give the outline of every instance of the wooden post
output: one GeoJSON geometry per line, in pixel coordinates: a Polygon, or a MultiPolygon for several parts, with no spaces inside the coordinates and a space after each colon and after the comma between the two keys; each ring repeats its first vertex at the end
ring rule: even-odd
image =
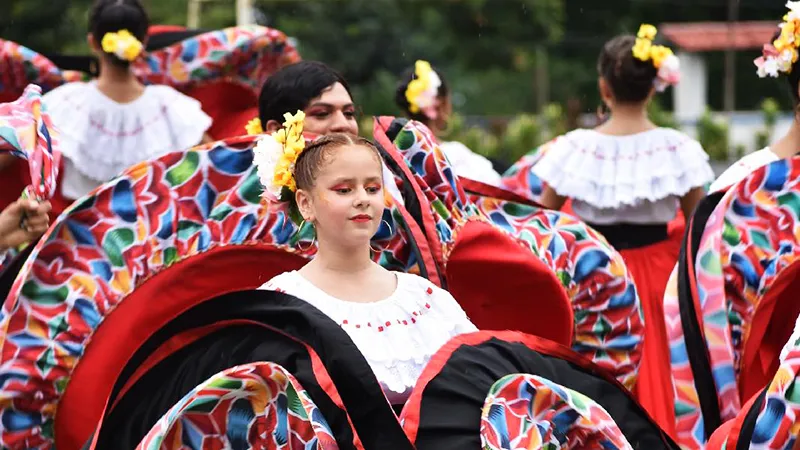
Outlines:
{"type": "Polygon", "coordinates": [[[549,87],[548,54],[547,49],[543,44],[538,44],[536,47],[536,56],[535,79],[536,86],[535,86],[537,109],[539,113],[543,113],[549,101],[549,87]]]}
{"type": "Polygon", "coordinates": [[[187,28],[192,29],[196,29],[200,27],[200,14],[201,6],[200,4],[202,0],[188,0],[187,21],[187,28]]]}
{"type": "Polygon", "coordinates": [[[253,0],[236,0],[236,17],[238,26],[246,25],[250,25],[255,22],[252,9],[253,7],[253,0]]]}
{"type": "Polygon", "coordinates": [[[727,24],[728,26],[728,41],[731,45],[728,46],[725,52],[724,96],[724,108],[726,112],[731,112],[735,110],[735,75],[736,69],[735,65],[736,57],[736,49],[731,46],[736,39],[734,27],[738,19],[739,5],[739,0],[728,0],[727,24]]]}

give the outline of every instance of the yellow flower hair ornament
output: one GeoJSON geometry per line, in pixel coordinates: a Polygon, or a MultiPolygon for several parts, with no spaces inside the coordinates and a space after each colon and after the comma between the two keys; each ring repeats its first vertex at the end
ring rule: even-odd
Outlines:
{"type": "Polygon", "coordinates": [[[408,102],[410,112],[415,114],[422,113],[429,119],[434,120],[437,118],[436,104],[438,96],[439,89],[442,83],[440,78],[437,73],[433,70],[429,62],[422,60],[418,60],[415,64],[415,71],[413,79],[408,84],[405,95],[408,102]]]}
{"type": "Polygon", "coordinates": [[[131,33],[128,30],[124,29],[116,32],[109,32],[104,35],[101,42],[102,50],[107,53],[113,54],[118,58],[124,61],[132,62],[141,54],[144,48],[142,43],[131,33]]]}
{"type": "Polygon", "coordinates": [[[303,135],[303,124],[306,116],[301,110],[293,115],[288,113],[284,115],[285,120],[281,129],[276,132],[260,137],[254,149],[254,163],[257,167],[257,172],[261,183],[264,187],[264,197],[272,201],[289,201],[296,190],[296,184],[294,174],[294,168],[296,160],[305,148],[305,139],[303,135]]]}
{"type": "Polygon", "coordinates": [[[790,10],[783,18],[784,21],[779,25],[781,32],[779,37],[771,44],[764,45],[761,57],[757,58],[754,62],[757,67],[757,73],[760,78],[771,77],[777,77],[781,73],[790,74],[793,65],[798,59],[798,46],[800,46],[800,1],[788,1],[785,6],[790,10]]]}
{"type": "Polygon", "coordinates": [[[651,62],[658,71],[657,76],[654,82],[657,92],[663,92],[668,86],[675,85],[680,81],[680,62],[678,58],[671,49],[665,46],[652,44],[657,34],[657,28],[649,24],[642,24],[637,34],[636,40],[632,50],[634,58],[644,62],[651,62]]]}
{"type": "Polygon", "coordinates": [[[256,135],[263,134],[264,132],[260,119],[257,116],[248,122],[245,127],[246,133],[249,135],[256,135]]]}

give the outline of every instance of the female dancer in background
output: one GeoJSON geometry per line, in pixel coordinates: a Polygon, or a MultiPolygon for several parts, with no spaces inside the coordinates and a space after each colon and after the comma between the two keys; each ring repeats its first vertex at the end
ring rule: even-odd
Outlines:
{"type": "Polygon", "coordinates": [[[674,423],[672,403],[661,395],[669,384],[669,361],[663,310],[663,295],[670,274],[678,258],[680,242],[669,238],[667,223],[673,219],[679,205],[685,217],[690,217],[699,201],[705,196],[704,186],[714,178],[707,155],[697,141],[676,130],[656,127],[647,117],[647,104],[655,93],[678,81],[678,60],[668,48],[653,44],[657,29],[650,25],[642,25],[637,36],[624,35],[613,38],[604,45],[598,63],[600,95],[610,112],[609,120],[595,129],[578,129],[556,139],[532,171],[546,184],[541,197],[542,205],[552,209],[560,209],[567,199],[571,199],[575,214],[605,236],[622,255],[634,278],[643,306],[645,318],[644,352],[636,391],[643,406],[662,424],[674,423]]]}
{"type": "MultiPolygon", "coordinates": [[[[447,129],[449,117],[452,113],[452,105],[448,86],[442,75],[438,72],[426,61],[421,60],[416,62],[414,67],[406,71],[397,88],[395,98],[396,103],[406,117],[421,122],[437,135],[447,129]]],[[[458,176],[493,185],[500,185],[500,176],[495,170],[490,160],[473,152],[462,143],[455,141],[443,141],[438,144],[458,176]]]]}
{"type": "Polygon", "coordinates": [[[139,0],[97,0],[90,13],[88,43],[99,59],[100,76],[94,81],[68,83],[46,94],[44,98],[55,127],[61,131],[61,146],[64,158],[63,179],[60,186],[64,198],[74,200],[86,194],[130,166],[170,151],[186,149],[207,140],[205,134],[211,124],[211,118],[203,112],[199,102],[167,86],[144,86],[136,77],[129,66],[142,54],[149,24],[148,15],[139,0]]]}

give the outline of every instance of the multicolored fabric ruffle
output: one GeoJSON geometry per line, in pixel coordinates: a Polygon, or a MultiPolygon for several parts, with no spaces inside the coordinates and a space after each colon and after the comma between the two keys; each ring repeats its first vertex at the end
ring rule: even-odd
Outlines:
{"type": "Polygon", "coordinates": [[[7,152],[17,157],[27,160],[30,171],[31,185],[27,191],[28,195],[42,200],[51,198],[55,191],[61,155],[58,145],[57,134],[43,105],[41,87],[34,85],[28,85],[19,99],[12,103],[0,104],[0,153],[7,152]]]}
{"type": "Polygon", "coordinates": [[[231,368],[212,377],[187,394],[165,414],[138,445],[137,450],[158,450],[242,448],[332,450],[339,449],[329,426],[307,393],[291,373],[275,363],[259,362],[231,368]]]}
{"type": "Polygon", "coordinates": [[[489,450],[521,449],[544,450],[599,448],[610,450],[628,450],[633,448],[609,414],[598,403],[578,392],[564,387],[542,377],[528,374],[511,374],[497,381],[491,388],[483,408],[480,427],[482,449],[489,450]]]}

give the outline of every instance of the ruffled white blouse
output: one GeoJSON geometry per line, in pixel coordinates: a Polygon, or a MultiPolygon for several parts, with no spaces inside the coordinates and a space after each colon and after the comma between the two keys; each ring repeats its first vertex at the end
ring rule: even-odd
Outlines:
{"type": "Polygon", "coordinates": [[[60,133],[60,144],[64,160],[62,194],[68,198],[78,198],[85,195],[98,186],[110,180],[132,165],[170,152],[189,148],[200,143],[204,134],[211,126],[212,119],[203,112],[199,102],[167,86],[155,85],[147,86],[140,97],[129,103],[117,103],[102,93],[93,81],[68,83],[53,90],[43,97],[53,123],[60,133]]]}
{"type": "Polygon", "coordinates": [[[676,130],[663,127],[627,136],[614,136],[587,129],[578,129],[556,139],[538,163],[532,167],[533,173],[549,185],[560,195],[572,199],[574,212],[585,221],[598,224],[629,223],[666,223],[673,219],[677,211],[679,198],[693,188],[704,186],[715,178],[708,161],[708,156],[697,141],[676,130]]]}
{"type": "Polygon", "coordinates": [[[391,404],[404,404],[423,369],[433,354],[451,338],[459,334],[477,331],[460,306],[450,294],[423,278],[416,275],[396,272],[397,288],[389,297],[376,302],[362,303],[342,300],[329,295],[314,285],[295,270],[278,275],[262,286],[261,289],[274,290],[286,293],[307,301],[339,324],[359,349],[371,367],[391,404]]]}

